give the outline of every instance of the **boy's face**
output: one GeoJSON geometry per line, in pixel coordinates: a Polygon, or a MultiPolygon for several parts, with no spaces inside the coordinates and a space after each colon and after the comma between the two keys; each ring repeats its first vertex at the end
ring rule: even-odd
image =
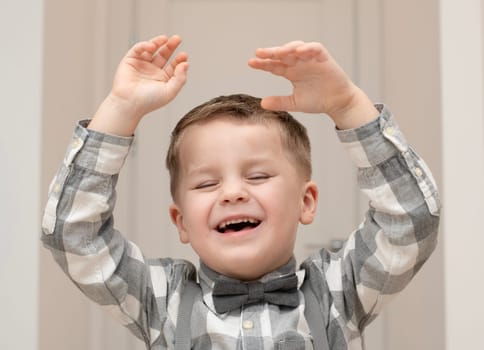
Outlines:
{"type": "Polygon", "coordinates": [[[182,243],[190,243],[203,262],[212,269],[227,276],[245,280],[255,279],[285,264],[292,257],[298,223],[308,224],[313,221],[317,200],[317,189],[314,183],[304,180],[289,152],[283,148],[279,128],[271,124],[266,125],[243,122],[227,118],[218,118],[202,124],[189,127],[182,137],[180,148],[180,177],[176,195],[176,203],[170,207],[170,215],[178,229],[182,243]]]}

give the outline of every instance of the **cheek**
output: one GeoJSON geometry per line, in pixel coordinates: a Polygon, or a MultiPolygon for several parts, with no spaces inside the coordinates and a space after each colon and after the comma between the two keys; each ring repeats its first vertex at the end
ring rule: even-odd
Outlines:
{"type": "Polygon", "coordinates": [[[278,191],[273,192],[269,197],[270,205],[275,215],[277,215],[279,221],[283,223],[292,229],[298,225],[302,209],[302,195],[298,188],[294,186],[287,186],[287,187],[278,191]]]}
{"type": "Polygon", "coordinates": [[[271,206],[281,207],[283,209],[289,207],[294,207],[294,205],[299,203],[301,195],[299,189],[295,185],[281,182],[282,183],[277,183],[272,186],[268,186],[260,191],[256,191],[259,197],[267,203],[271,204],[271,206]]]}
{"type": "Polygon", "coordinates": [[[189,227],[195,225],[195,228],[202,223],[206,222],[209,216],[212,206],[213,202],[209,196],[202,195],[190,196],[185,196],[183,200],[183,212],[185,220],[185,224],[189,227]]]}

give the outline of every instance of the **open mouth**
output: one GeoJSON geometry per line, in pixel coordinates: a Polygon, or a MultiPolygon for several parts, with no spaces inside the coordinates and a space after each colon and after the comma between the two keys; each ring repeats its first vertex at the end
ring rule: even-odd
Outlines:
{"type": "Polygon", "coordinates": [[[244,219],[232,220],[224,222],[217,226],[216,230],[220,233],[224,233],[239,232],[247,229],[251,229],[257,227],[261,222],[261,221],[254,219],[249,219],[248,218],[244,219]]]}

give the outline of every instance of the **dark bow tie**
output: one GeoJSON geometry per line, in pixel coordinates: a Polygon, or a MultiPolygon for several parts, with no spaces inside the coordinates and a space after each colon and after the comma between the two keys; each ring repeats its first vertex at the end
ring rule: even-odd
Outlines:
{"type": "Polygon", "coordinates": [[[214,286],[212,294],[215,308],[218,313],[224,313],[240,307],[244,305],[260,302],[266,302],[282,306],[295,307],[299,305],[299,296],[297,292],[298,279],[295,273],[282,276],[262,282],[258,281],[244,282],[221,276],[216,280],[214,286]]]}

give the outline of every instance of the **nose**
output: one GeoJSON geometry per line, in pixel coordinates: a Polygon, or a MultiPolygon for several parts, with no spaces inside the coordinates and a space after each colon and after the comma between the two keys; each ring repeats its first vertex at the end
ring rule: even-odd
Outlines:
{"type": "Polygon", "coordinates": [[[235,180],[224,181],[221,187],[221,191],[220,200],[221,204],[233,204],[245,202],[249,200],[249,195],[243,181],[233,179],[235,180]]]}

